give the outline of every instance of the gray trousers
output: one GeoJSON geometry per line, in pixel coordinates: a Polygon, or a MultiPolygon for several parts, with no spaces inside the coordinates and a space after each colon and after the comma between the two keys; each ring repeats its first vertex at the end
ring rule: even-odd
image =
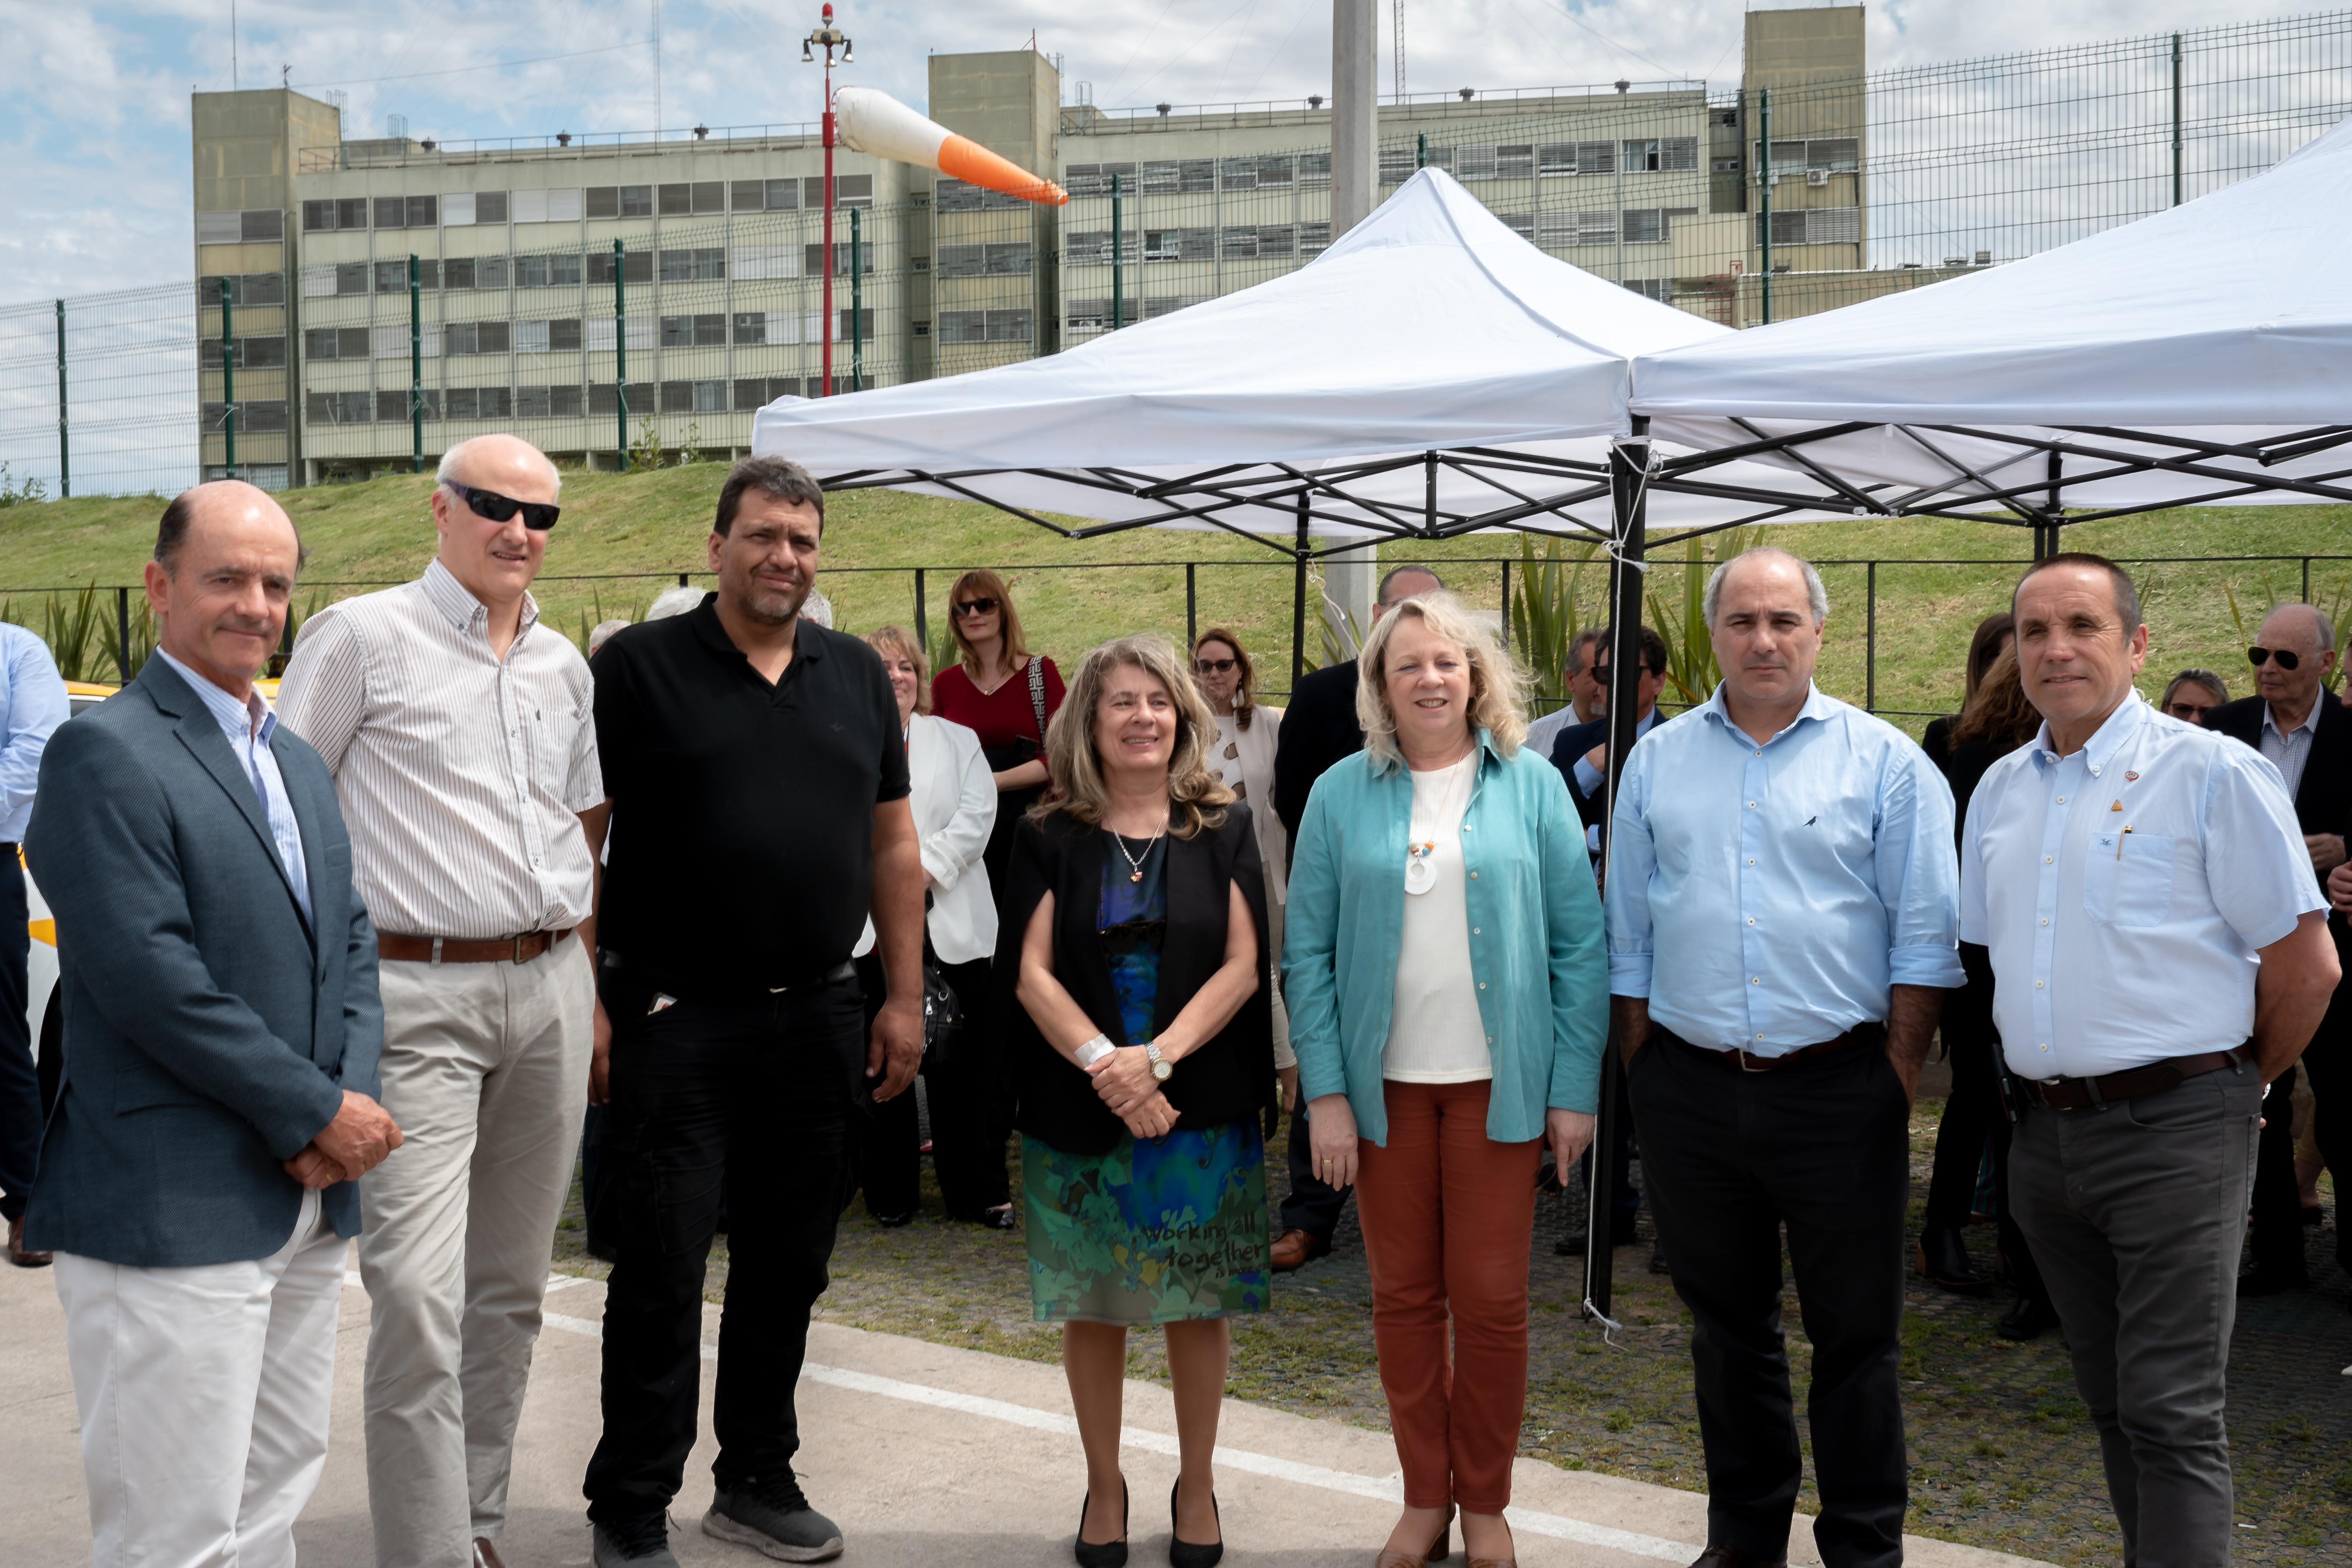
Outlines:
{"type": "Polygon", "coordinates": [[[2028,1103],[2011,1145],[2011,1186],[2016,1213],[2065,1331],[2078,1387],[2098,1432],[2112,1505],[2122,1531],[2126,1568],[2224,1568],[2233,1539],[2233,1496],[2224,1421],[2226,1370],[2261,1108],[2261,1079],[2251,1066],[2201,1075],[2168,1090],[2097,1109],[2063,1112],[2028,1103]]]}
{"type": "Polygon", "coordinates": [[[575,936],[525,964],[383,962],[381,981],[385,1019],[381,1101],[404,1132],[404,1144],[362,1179],[361,1272],[373,1310],[365,1370],[366,1467],[378,1568],[470,1568],[472,1539],[503,1534],[513,1440],[539,1329],[554,1228],[568,1191],[586,1101],[593,1005],[591,960],[575,936]]]}

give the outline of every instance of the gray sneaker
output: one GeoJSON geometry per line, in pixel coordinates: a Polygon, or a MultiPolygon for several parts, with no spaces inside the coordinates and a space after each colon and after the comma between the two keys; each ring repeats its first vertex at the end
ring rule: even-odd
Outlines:
{"type": "Polygon", "coordinates": [[[774,1480],[763,1480],[732,1490],[719,1489],[702,1522],[704,1532],[716,1538],[750,1546],[776,1560],[801,1563],[822,1562],[840,1555],[845,1546],[839,1527],[810,1507],[795,1479],[789,1474],[774,1480]]]}
{"type": "Polygon", "coordinates": [[[642,1518],[611,1522],[595,1522],[593,1527],[593,1561],[595,1568],[681,1568],[667,1544],[668,1521],[666,1514],[655,1514],[642,1518]]]}

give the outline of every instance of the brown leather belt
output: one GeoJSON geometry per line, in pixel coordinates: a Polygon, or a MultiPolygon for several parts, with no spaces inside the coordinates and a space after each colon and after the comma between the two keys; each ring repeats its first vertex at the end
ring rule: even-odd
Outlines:
{"type": "Polygon", "coordinates": [[[1769,1072],[1807,1062],[1814,1062],[1860,1047],[1883,1046],[1886,1037],[1885,1026],[1879,1021],[1862,1023],[1840,1037],[1775,1056],[1756,1056],[1738,1047],[1715,1047],[1696,1045],[1665,1030],[1659,1031],[1661,1037],[1685,1046],[1703,1058],[1732,1069],[1751,1072],[1769,1072]]]}
{"type": "Polygon", "coordinates": [[[446,963],[509,963],[519,964],[533,961],[569,937],[576,927],[556,931],[537,931],[498,939],[464,940],[378,932],[377,941],[381,960],[446,963]]]}
{"type": "Polygon", "coordinates": [[[2085,1110],[2170,1089],[2187,1079],[2226,1068],[2237,1069],[2252,1058],[2250,1047],[2242,1047],[2191,1055],[2094,1078],[2061,1078],[2050,1080],[2012,1079],[2032,1101],[2060,1111],[2085,1110]]]}

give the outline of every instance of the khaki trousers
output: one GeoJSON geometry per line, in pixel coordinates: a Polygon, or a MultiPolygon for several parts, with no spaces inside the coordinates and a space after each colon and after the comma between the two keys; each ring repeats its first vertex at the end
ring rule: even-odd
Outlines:
{"type": "Polygon", "coordinates": [[[365,1372],[365,1436],[371,1509],[378,1568],[469,1568],[473,1537],[499,1538],[504,1526],[513,1439],[538,1334],[553,1232],[569,1187],[585,1102],[593,1030],[592,964],[576,937],[524,964],[386,962],[380,966],[386,1033],[381,1068],[383,1105],[404,1131],[404,1144],[362,1180],[361,1270],[373,1310],[365,1372]]]}

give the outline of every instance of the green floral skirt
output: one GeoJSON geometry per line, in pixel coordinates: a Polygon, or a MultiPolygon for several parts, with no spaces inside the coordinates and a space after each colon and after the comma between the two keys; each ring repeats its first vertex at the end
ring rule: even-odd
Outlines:
{"type": "Polygon", "coordinates": [[[1023,1144],[1023,1183],[1034,1319],[1136,1326],[1264,1310],[1269,1300],[1269,1229],[1263,1140],[1255,1121],[1241,1120],[1139,1142],[1127,1133],[1104,1155],[1073,1155],[1025,1136],[1023,1144]]]}

